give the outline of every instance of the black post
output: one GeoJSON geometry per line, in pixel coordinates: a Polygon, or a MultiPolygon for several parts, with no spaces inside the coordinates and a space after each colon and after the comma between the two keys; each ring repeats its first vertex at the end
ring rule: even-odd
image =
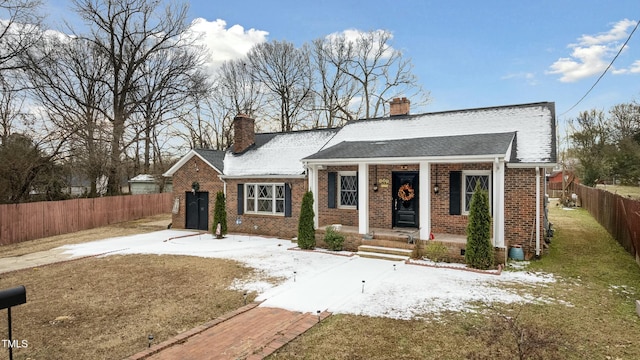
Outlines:
{"type": "Polygon", "coordinates": [[[8,330],[9,350],[9,360],[13,360],[13,356],[12,352],[13,346],[12,339],[12,335],[11,316],[11,307],[9,307],[7,308],[8,320],[8,330]]]}

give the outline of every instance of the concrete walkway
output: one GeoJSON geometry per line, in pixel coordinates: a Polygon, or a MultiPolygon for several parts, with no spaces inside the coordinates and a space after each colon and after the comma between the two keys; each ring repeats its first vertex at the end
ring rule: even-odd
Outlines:
{"type": "Polygon", "coordinates": [[[131,356],[126,360],[164,360],[177,359],[186,360],[219,359],[242,359],[253,360],[262,359],[271,354],[330,315],[327,311],[320,314],[303,313],[274,308],[258,307],[259,303],[253,303],[212,321],[181,334],[162,343],[153,346],[147,350],[131,356]]]}
{"type": "Polygon", "coordinates": [[[0,258],[0,274],[25,269],[32,268],[75,259],[71,254],[64,254],[64,249],[57,248],[54,249],[31,253],[19,256],[0,258]]]}

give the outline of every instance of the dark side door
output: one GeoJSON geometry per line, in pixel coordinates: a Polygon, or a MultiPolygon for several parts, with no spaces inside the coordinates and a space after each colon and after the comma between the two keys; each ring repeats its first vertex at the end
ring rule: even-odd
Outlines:
{"type": "Polygon", "coordinates": [[[208,198],[208,192],[186,192],[186,219],[185,228],[187,229],[208,230],[208,214],[209,212],[208,207],[209,203],[208,198]]]}
{"type": "Polygon", "coordinates": [[[393,200],[392,204],[393,222],[393,227],[419,227],[419,211],[418,207],[419,203],[418,199],[419,197],[419,179],[418,172],[392,172],[392,188],[393,200]]]}

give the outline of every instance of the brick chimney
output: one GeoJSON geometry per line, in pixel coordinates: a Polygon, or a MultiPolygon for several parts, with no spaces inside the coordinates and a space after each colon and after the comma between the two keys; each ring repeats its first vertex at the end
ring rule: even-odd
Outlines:
{"type": "Polygon", "coordinates": [[[410,101],[405,97],[401,97],[403,98],[394,98],[390,103],[390,116],[409,115],[410,109],[410,101]]]}
{"type": "Polygon", "coordinates": [[[242,153],[255,143],[255,120],[247,115],[243,114],[239,114],[234,118],[233,123],[234,138],[233,141],[233,153],[242,153]]]}

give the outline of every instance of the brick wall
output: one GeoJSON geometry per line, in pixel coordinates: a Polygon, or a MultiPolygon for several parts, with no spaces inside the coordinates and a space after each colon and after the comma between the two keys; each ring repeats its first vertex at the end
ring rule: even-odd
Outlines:
{"type": "MultiPolygon", "coordinates": [[[[536,178],[535,169],[516,169],[507,167],[505,175],[506,180],[505,189],[505,244],[507,247],[518,244],[523,246],[525,253],[529,252],[535,254],[535,235],[536,201],[536,178]]],[[[541,170],[540,193],[541,202],[537,205],[540,207],[540,226],[541,242],[543,242],[543,223],[544,177],[541,170]]]]}
{"type": "Polygon", "coordinates": [[[234,118],[233,125],[234,134],[233,149],[233,153],[240,153],[244,151],[249,147],[254,144],[255,140],[255,120],[246,115],[240,114],[234,118]]]}
{"type": "Polygon", "coordinates": [[[465,235],[468,222],[468,215],[449,215],[450,209],[449,196],[450,192],[449,173],[452,171],[487,170],[492,170],[492,163],[472,163],[470,164],[442,164],[432,165],[431,170],[432,170],[431,179],[432,184],[438,183],[439,187],[439,193],[435,195],[432,191],[431,218],[432,233],[441,233],[461,235],[465,235]]]}
{"type": "Polygon", "coordinates": [[[289,239],[297,236],[298,219],[300,214],[302,199],[308,188],[308,182],[306,178],[302,179],[292,179],[283,178],[279,179],[227,179],[227,211],[228,231],[231,233],[243,233],[273,236],[279,237],[285,239],[289,239]],[[291,203],[292,217],[286,217],[282,215],[258,214],[248,214],[238,215],[237,200],[238,202],[237,185],[243,183],[288,183],[291,187],[292,205],[291,203]],[[235,221],[241,220],[240,225],[235,221]]]}
{"type": "Polygon", "coordinates": [[[185,227],[186,215],[186,192],[192,192],[192,182],[199,182],[199,192],[209,192],[209,218],[213,220],[213,216],[216,194],[219,191],[223,191],[224,187],[223,182],[218,178],[219,173],[197,156],[194,156],[173,174],[173,191],[174,197],[180,198],[180,205],[178,214],[172,214],[172,227],[182,229],[185,227]]]}
{"type": "Polygon", "coordinates": [[[318,210],[319,226],[324,226],[334,224],[341,224],[347,226],[358,226],[358,210],[352,209],[328,208],[328,172],[352,171],[356,171],[358,170],[357,166],[329,166],[326,170],[318,171],[318,210]]]}

